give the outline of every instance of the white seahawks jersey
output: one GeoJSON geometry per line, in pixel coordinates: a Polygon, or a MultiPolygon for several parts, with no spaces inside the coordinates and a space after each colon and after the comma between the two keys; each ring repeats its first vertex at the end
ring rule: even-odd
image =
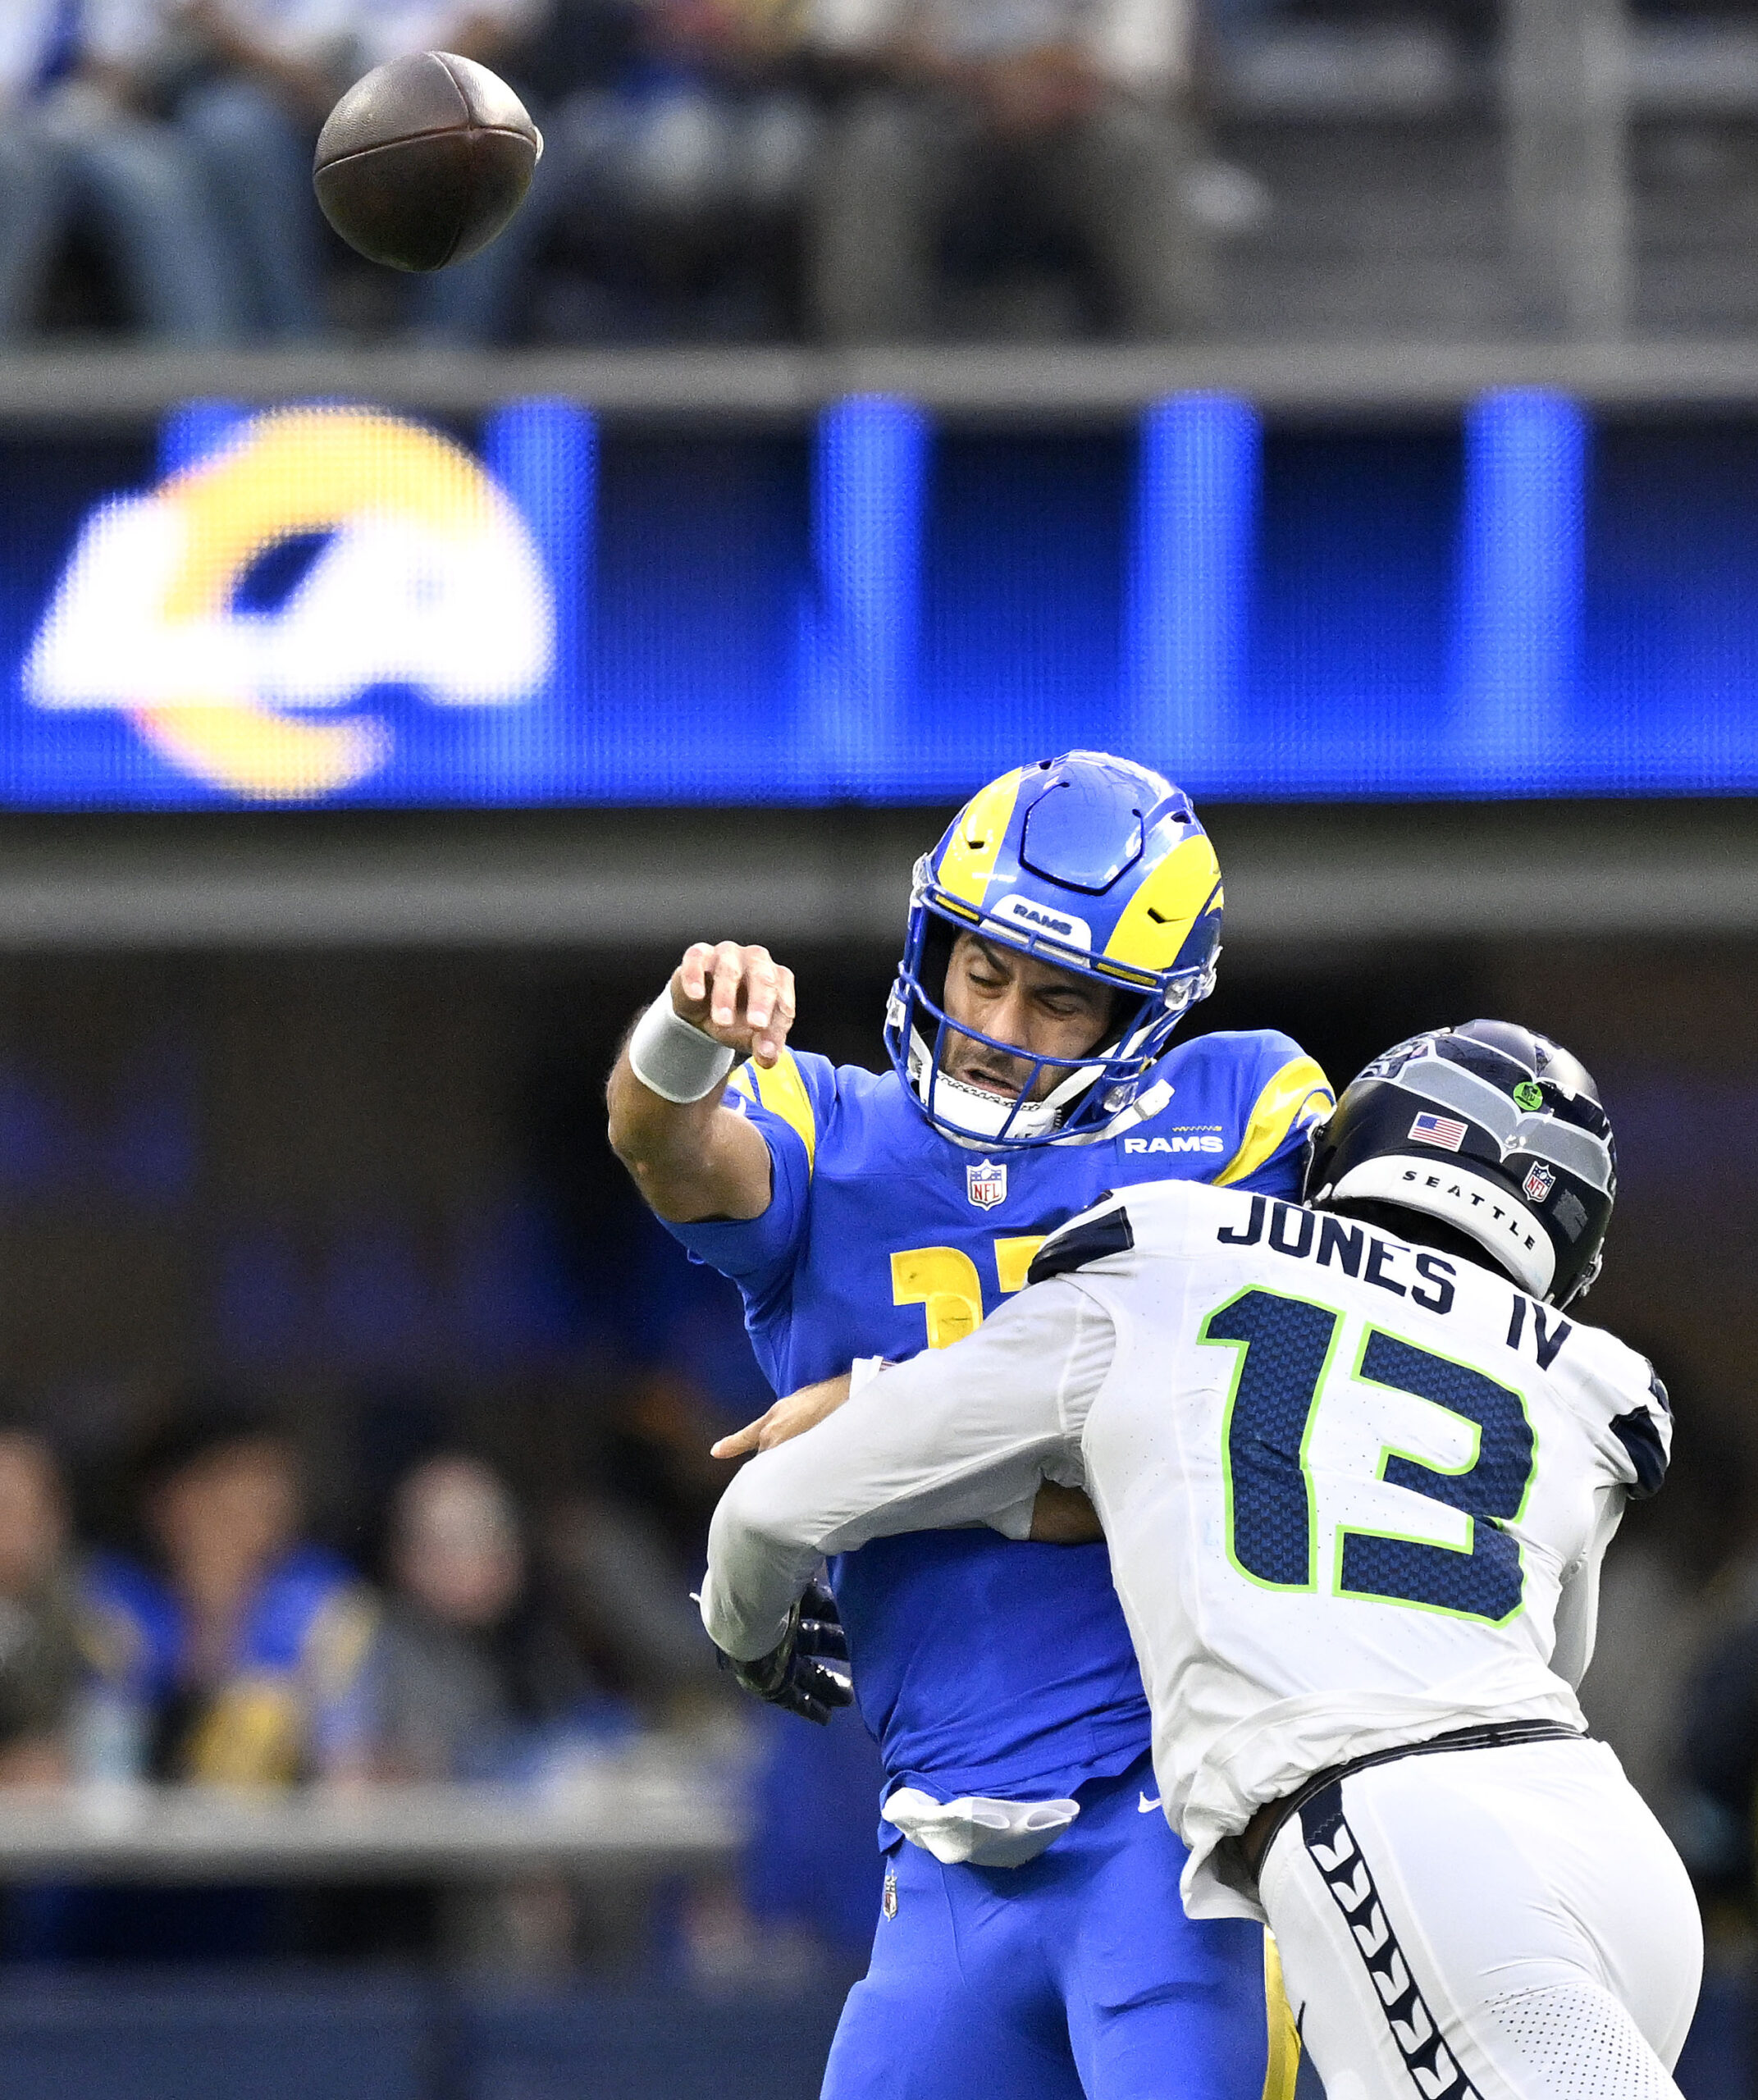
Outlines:
{"type": "Polygon", "coordinates": [[[957,1347],[888,1371],[818,1429],[748,1466],[717,1513],[703,1610],[712,1635],[737,1654],[765,1653],[816,1556],[899,1530],[982,1521],[1023,1536],[1035,1486],[1045,1477],[1085,1487],[1099,1513],[1153,1714],[1155,1764],[1167,1812],[1193,1852],[1185,1893],[1193,1915],[1260,1915],[1250,1894],[1229,1888],[1219,1841],[1318,1769],[1469,1723],[1531,1719],[1582,1726],[1573,1690],[1591,1656],[1599,1563],[1629,1495],[1652,1493],[1666,1467],[1671,1421],[1648,1363],[1607,1334],[1548,1310],[1478,1266],[1403,1244],[1349,1219],[1193,1182],[1144,1185],[1071,1222],[1042,1250],[1031,1288],[957,1347]]]}
{"type": "Polygon", "coordinates": [[[1670,1422],[1646,1363],[1608,1335],[1550,1312],[1482,1268],[1396,1243],[1346,1218],[1189,1185],[1164,1184],[1080,1222],[1052,1248],[1050,1267],[1098,1251],[1077,1280],[1112,1315],[1117,1352],[1083,1426],[1084,1481],[1102,1519],[1154,1714],[1157,1770],[1185,1839],[1201,1853],[1312,1772],[1387,1745],[1476,1722],[1534,1717],[1582,1726],[1573,1690],[1590,1658],[1599,1562],[1630,1490],[1657,1487],[1666,1459],[1670,1422]]]}

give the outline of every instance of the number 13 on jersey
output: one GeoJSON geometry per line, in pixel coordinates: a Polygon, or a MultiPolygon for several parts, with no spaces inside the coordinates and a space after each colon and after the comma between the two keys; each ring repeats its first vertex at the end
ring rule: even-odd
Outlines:
{"type": "Polygon", "coordinates": [[[1537,1446],[1522,1395],[1482,1373],[1370,1326],[1360,1340],[1346,1373],[1337,1359],[1347,1327],[1340,1314],[1319,1303],[1251,1287],[1211,1312],[1199,1340],[1238,1353],[1222,1429],[1228,1552],[1236,1568],[1259,1586],[1305,1592],[1321,1587],[1320,1505],[1311,1454],[1322,1415],[1354,1396],[1400,1395],[1441,1408],[1469,1429],[1465,1463],[1452,1467],[1382,1444],[1372,1477],[1464,1513],[1466,1542],[1459,1546],[1338,1522],[1331,1531],[1327,1589],[1339,1596],[1399,1603],[1500,1624],[1521,1609],[1523,1574],[1518,1542],[1501,1527],[1521,1515],[1533,1476],[1537,1446]]]}

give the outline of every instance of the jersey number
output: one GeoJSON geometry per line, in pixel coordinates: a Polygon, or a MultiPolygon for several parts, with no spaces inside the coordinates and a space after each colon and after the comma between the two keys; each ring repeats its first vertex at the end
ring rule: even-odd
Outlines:
{"type": "MultiPolygon", "coordinates": [[[[1522,1510],[1534,1469],[1535,1441],[1520,1394],[1479,1372],[1379,1331],[1370,1329],[1354,1374],[1356,1380],[1430,1401],[1474,1426],[1474,1455],[1458,1471],[1435,1466],[1388,1447],[1381,1454],[1377,1477],[1467,1513],[1469,1544],[1461,1548],[1340,1526],[1336,1531],[1335,1588],[1337,1594],[1413,1605],[1500,1623],[1521,1608],[1523,1573],[1518,1545],[1500,1527],[1522,1510]]],[[[1201,1333],[1203,1343],[1234,1345],[1240,1352],[1224,1427],[1229,1550],[1236,1566],[1255,1582],[1270,1587],[1311,1591],[1318,1586],[1317,1495],[1307,1456],[1342,1322],[1338,1313],[1313,1303],[1252,1288],[1211,1313],[1201,1333]]]]}
{"type": "MultiPolygon", "coordinates": [[[[902,1251],[890,1256],[894,1305],[920,1304],[924,1306],[929,1349],[945,1349],[974,1331],[983,1320],[983,1285],[975,1261],[961,1249],[945,1245],[902,1251]]],[[[1023,1289],[1030,1262],[1048,1235],[998,1237],[993,1245],[998,1290],[1004,1295],[1023,1289]]]]}

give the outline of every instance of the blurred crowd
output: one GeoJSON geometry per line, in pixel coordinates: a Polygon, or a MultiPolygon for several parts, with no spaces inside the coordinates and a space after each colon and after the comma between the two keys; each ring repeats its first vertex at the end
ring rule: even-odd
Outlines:
{"type": "MultiPolygon", "coordinates": [[[[7,0],[0,9],[0,345],[42,332],[123,331],[188,347],[397,339],[422,345],[803,339],[833,344],[1018,336],[1185,339],[1216,328],[1220,245],[1285,222],[1299,253],[1313,178],[1300,158],[1216,145],[1215,112],[1249,75],[1262,109],[1428,123],[1446,160],[1445,109],[1489,110],[1512,0],[7,0]],[[500,71],[524,96],[547,141],[530,200],[509,231],[473,262],[408,283],[350,258],[316,212],[309,174],[317,130],[340,92],[373,66],[429,48],[453,50],[500,71]]],[[[1752,0],[1626,0],[1631,18],[1662,31],[1661,75],[1678,73],[1688,31],[1748,21],[1752,0]]],[[[1370,253],[1389,238],[1368,157],[1342,186],[1365,189],[1370,253]]],[[[1697,71],[1725,71],[1712,36],[1697,71]]],[[[1687,125],[1682,155],[1714,152],[1687,125]]]]}
{"type": "Polygon", "coordinates": [[[402,288],[408,296],[377,318],[420,341],[483,345],[531,333],[582,339],[660,331],[754,335],[800,330],[828,341],[918,338],[942,326],[943,284],[993,255],[1055,254],[1079,278],[1093,327],[1150,339],[1200,331],[1212,312],[1206,240],[1190,201],[1200,149],[1191,100],[1192,0],[8,0],[0,12],[0,342],[39,328],[74,255],[123,322],[150,339],[185,345],[309,342],[349,325],[346,260],[317,215],[308,178],[317,128],[340,91],[369,68],[406,52],[445,48],[500,70],[523,94],[546,136],[533,194],[513,229],[477,262],[402,288]],[[540,300],[534,265],[559,253],[574,264],[540,300]]]}
{"type": "Polygon", "coordinates": [[[131,1456],[113,1536],[98,1545],[75,1537],[61,1467],[46,1440],[23,1427],[0,1432],[0,1781],[189,1781],[277,1787],[310,1779],[343,1784],[507,1778],[530,1760],[550,1731],[600,1736],[671,1714],[698,1682],[707,1656],[691,1623],[683,1575],[655,1533],[625,1512],[594,1510],[591,1553],[568,1535],[587,1519],[578,1507],[557,1512],[539,1553],[507,1483],[489,1463],[463,1450],[435,1449],[407,1470],[390,1493],[379,1538],[349,1559],[308,1534],[297,1445],[274,1416],[228,1403],[199,1404],[169,1420],[131,1456]]]}
{"type": "MultiPolygon", "coordinates": [[[[0,1788],[73,1783],[344,1788],[482,1781],[552,1788],[655,1726],[683,1731],[788,1829],[755,1851],[751,1872],[663,1891],[664,1914],[597,1915],[587,1894],[554,1879],[477,1898],[465,1923],[475,1952],[516,1961],[665,1956],[697,1971],[840,1955],[869,1925],[874,1777],[864,1737],[852,1725],[829,1747],[811,1732],[762,1727],[718,1671],[687,1596],[719,1471],[705,1464],[705,1427],[663,1376],[644,1386],[598,1455],[596,1489],[523,1501],[491,1460],[444,1436],[402,1436],[404,1457],[346,1554],[316,1534],[300,1443],[281,1418],[227,1395],[194,1395],[134,1446],[108,1481],[74,1494],[54,1445],[33,1426],[0,1427],[0,1788]],[[803,1788],[814,1795],[821,1831],[788,1811],[803,1788]],[[76,1500],[102,1513],[76,1527],[76,1500]]],[[[295,1902],[284,1891],[12,1888],[0,1914],[0,1957],[72,1961],[456,1952],[457,1920],[432,1889],[410,1885],[295,1902]]]]}
{"type": "MultiPolygon", "coordinates": [[[[1285,224],[1299,254],[1313,177],[1301,154],[1236,151],[1214,113],[1249,76],[1263,109],[1427,123],[1447,160],[1445,111],[1494,104],[1495,57],[1515,0],[8,0],[0,10],[0,345],[40,332],[127,329],[150,340],[193,346],[397,339],[422,345],[801,339],[833,344],[1020,336],[1185,340],[1242,318],[1217,288],[1221,244],[1285,224]],[[473,262],[407,283],[351,258],[321,221],[310,192],[311,152],[323,116],[347,85],[387,59],[432,48],[456,51],[500,71],[524,96],[547,142],[530,200],[508,231],[473,262]]],[[[1662,74],[1677,73],[1687,32],[1748,20],[1752,0],[1626,0],[1630,17],[1663,32],[1662,74]]],[[[1342,187],[1362,190],[1368,257],[1389,235],[1370,153],[1342,187]]],[[[1722,69],[1712,36],[1697,70],[1722,69]]]]}

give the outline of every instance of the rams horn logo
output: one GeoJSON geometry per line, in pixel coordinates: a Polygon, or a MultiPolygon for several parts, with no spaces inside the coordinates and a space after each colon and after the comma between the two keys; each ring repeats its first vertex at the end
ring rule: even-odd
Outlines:
{"type": "Polygon", "coordinates": [[[121,710],[164,760],[209,786],[250,801],[313,800],[355,785],[383,766],[393,751],[392,726],[373,713],[342,713],[376,687],[408,687],[438,707],[510,706],[532,699],[552,672],[555,623],[550,590],[539,551],[514,504],[465,450],[439,433],[381,412],[305,407],[252,418],[216,453],[149,492],[108,501],[89,518],[25,667],[25,693],[43,709],[121,710]],[[248,610],[237,601],[253,565],[276,547],[300,540],[320,542],[308,568],[276,610],[248,610]]]}

